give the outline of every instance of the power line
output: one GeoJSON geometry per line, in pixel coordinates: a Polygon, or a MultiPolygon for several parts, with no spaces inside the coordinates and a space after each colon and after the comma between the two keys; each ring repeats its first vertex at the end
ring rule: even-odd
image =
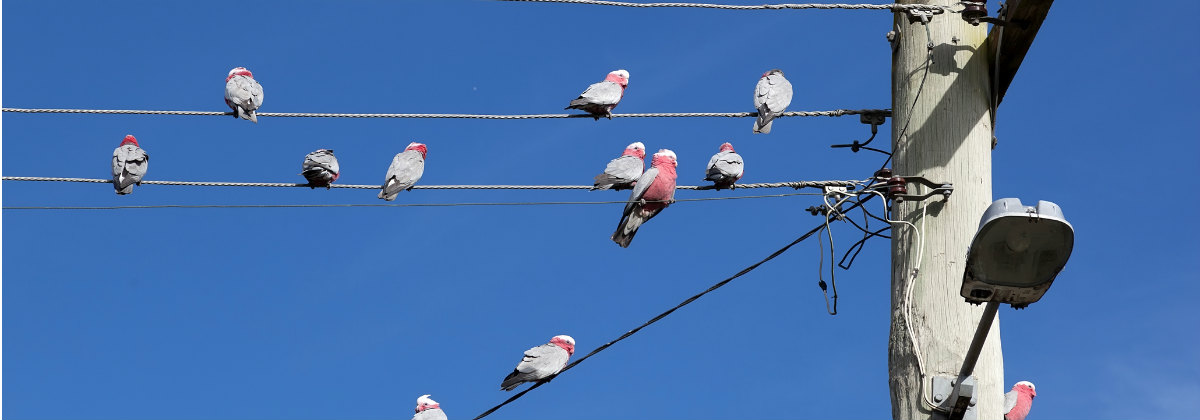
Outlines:
{"type": "MultiPolygon", "coordinates": [[[[454,203],[382,203],[362,204],[358,203],[342,204],[256,204],[234,205],[223,204],[207,205],[139,205],[117,206],[4,206],[2,210],[107,210],[181,208],[190,209],[221,208],[338,208],[361,207],[444,207],[467,206],[523,206],[546,205],[591,205],[614,204],[628,204],[630,201],[591,201],[589,202],[476,202],[454,203]]],[[[772,198],[819,195],[821,193],[787,193],[783,194],[682,199],[675,199],[676,203],[687,202],[772,198]]]]}
{"type": "MultiPolygon", "coordinates": [[[[594,187],[590,185],[415,185],[412,189],[443,190],[589,190],[594,187]]],[[[140,184],[153,185],[226,187],[255,187],[308,188],[309,184],[301,183],[232,182],[186,181],[164,181],[146,180],[140,184]]],[[[736,184],[736,189],[772,188],[788,188],[799,189],[809,187],[846,186],[856,186],[866,181],[826,180],[828,181],[799,181],[764,183],[736,184]]],[[[32,177],[2,176],[3,181],[67,182],[112,184],[112,179],[53,177],[32,177]]],[[[331,184],[330,188],[353,189],[368,189],[375,190],[382,189],[380,184],[331,184]]],[[[712,184],[702,186],[677,186],[676,190],[705,190],[716,189],[712,184]]]]}
{"type": "MultiPolygon", "coordinates": [[[[685,300],[637,327],[625,333],[619,337],[598,347],[579,359],[565,366],[561,371],[550,377],[536,383],[472,419],[477,420],[481,419],[546,383],[569,370],[594,355],[635,334],[644,328],[664,318],[679,309],[697,300],[705,295],[722,287],[734,280],[752,271],[767,262],[775,258],[795,245],[803,241],[819,231],[825,228],[827,222],[823,222],[795,240],[774,252],[765,258],[743,269],[737,273],[713,285],[707,289],[685,300]]],[[[849,212],[871,198],[869,195],[868,198],[857,202],[844,210],[849,212]]]]}
{"type": "Polygon", "coordinates": [[[797,4],[734,5],[672,2],[652,3],[639,3],[597,0],[499,0],[503,1],[549,3],[562,3],[613,6],[641,8],[662,8],[666,7],[685,8],[700,8],[741,10],[809,9],[885,10],[898,11],[919,10],[941,12],[945,11],[956,12],[945,6],[918,4],[846,4],[842,3],[828,4],[815,3],[797,4]]]}
{"type": "MultiPolygon", "coordinates": [[[[375,113],[306,113],[256,112],[257,117],[324,118],[399,118],[422,119],[494,119],[498,120],[531,119],[594,118],[591,114],[523,114],[519,115],[487,114],[375,113]]],[[[179,115],[190,116],[231,116],[233,112],[223,111],[130,110],[91,109],[25,108],[0,108],[3,112],[26,113],[89,114],[179,115]]],[[[739,118],[758,117],[758,112],[696,112],[694,113],[646,113],[612,114],[612,118],[657,118],[720,117],[739,118]]],[[[891,109],[861,109],[857,110],[838,109],[826,111],[792,111],[781,113],[779,117],[837,117],[849,115],[878,114],[887,117],[891,115],[891,109]]]]}

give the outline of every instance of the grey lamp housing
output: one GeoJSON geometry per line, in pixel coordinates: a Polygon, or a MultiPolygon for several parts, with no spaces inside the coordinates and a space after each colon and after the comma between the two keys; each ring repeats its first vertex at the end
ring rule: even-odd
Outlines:
{"type": "Polygon", "coordinates": [[[1019,309],[1039,300],[1048,289],[1057,275],[1064,267],[1072,251],[1074,236],[1073,228],[1065,219],[1059,206],[1049,201],[1038,201],[1037,206],[1024,206],[1018,198],[1005,198],[993,202],[983,214],[978,231],[969,249],[963,283],[960,293],[969,303],[997,302],[1007,303],[1019,309]]]}

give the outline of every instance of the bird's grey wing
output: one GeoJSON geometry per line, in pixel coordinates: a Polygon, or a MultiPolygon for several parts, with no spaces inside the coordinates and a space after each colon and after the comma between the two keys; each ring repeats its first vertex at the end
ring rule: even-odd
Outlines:
{"type": "Polygon", "coordinates": [[[791,83],[783,76],[778,74],[774,74],[766,78],[770,85],[769,92],[765,97],[765,105],[773,112],[782,112],[791,104],[793,92],[791,83]]]}
{"type": "Polygon", "coordinates": [[[530,349],[525,352],[522,360],[515,369],[522,374],[532,374],[539,371],[544,370],[547,361],[552,361],[554,358],[554,350],[559,348],[552,344],[544,344],[530,349]]]}
{"type": "Polygon", "coordinates": [[[580,96],[580,99],[583,99],[590,103],[596,104],[607,105],[617,104],[620,100],[622,95],[622,89],[618,83],[607,81],[590,85],[580,96]]]}
{"type": "Polygon", "coordinates": [[[246,78],[249,83],[248,90],[251,96],[251,104],[255,110],[261,107],[263,103],[264,95],[263,89],[260,83],[253,79],[246,78]]]}
{"type": "Polygon", "coordinates": [[[631,182],[637,180],[643,172],[644,166],[643,160],[633,156],[623,156],[610,162],[606,168],[605,173],[612,175],[627,182],[631,182]]]}
{"type": "Polygon", "coordinates": [[[728,152],[716,159],[715,168],[722,173],[730,177],[738,177],[743,172],[744,166],[742,158],[736,153],[728,152]]]}
{"type": "Polygon", "coordinates": [[[754,96],[754,107],[759,110],[766,102],[766,98],[771,92],[771,84],[768,78],[760,78],[756,86],[754,96]]]}
{"type": "Polygon", "coordinates": [[[127,145],[118,149],[119,159],[124,162],[124,170],[133,181],[135,183],[140,183],[148,168],[148,162],[149,156],[144,150],[137,146],[127,145]]]}
{"type": "Polygon", "coordinates": [[[423,411],[418,413],[413,416],[412,420],[447,420],[447,417],[443,410],[439,409],[427,409],[423,411]]]}
{"type": "Polygon", "coordinates": [[[1005,394],[1003,413],[1007,414],[1016,406],[1017,400],[1019,396],[1017,390],[1012,390],[1005,394]]]}
{"type": "Polygon", "coordinates": [[[226,87],[226,98],[238,106],[248,111],[256,110],[262,103],[262,87],[254,80],[250,78],[242,76],[237,76],[228,81],[226,87]]]}
{"type": "Polygon", "coordinates": [[[627,204],[624,209],[623,215],[623,219],[629,215],[637,204],[636,202],[644,197],[646,191],[657,176],[659,172],[658,168],[652,167],[644,172],[638,179],[636,184],[632,190],[627,204]]]}
{"type": "Polygon", "coordinates": [[[313,168],[322,168],[334,173],[339,173],[339,165],[335,156],[331,153],[323,151],[317,151],[307,155],[302,169],[307,170],[313,168]]]}
{"type": "Polygon", "coordinates": [[[423,176],[424,161],[419,152],[410,150],[401,153],[396,156],[388,170],[387,177],[384,184],[384,194],[389,195],[394,194],[411,187],[423,176]]]}
{"type": "Polygon", "coordinates": [[[115,179],[121,175],[124,171],[124,159],[122,158],[123,154],[122,151],[123,147],[119,147],[114,150],[112,162],[112,175],[115,179]]]}

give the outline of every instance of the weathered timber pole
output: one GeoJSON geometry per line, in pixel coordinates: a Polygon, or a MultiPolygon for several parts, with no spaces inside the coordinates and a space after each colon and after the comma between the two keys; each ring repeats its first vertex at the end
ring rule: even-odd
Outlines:
{"type": "MultiPolygon", "coordinates": [[[[922,176],[936,182],[953,183],[954,191],[951,197],[895,203],[894,218],[909,221],[922,229],[923,245],[911,229],[898,225],[892,240],[892,310],[889,346],[889,370],[893,417],[897,419],[938,419],[945,415],[930,408],[950,397],[932,392],[933,376],[957,377],[984,307],[967,304],[959,294],[967,251],[983,212],[992,201],[989,78],[986,25],[972,26],[956,14],[947,12],[930,16],[927,23],[908,13],[896,13],[893,64],[892,133],[895,175],[922,176]],[[928,63],[928,43],[932,42],[932,63],[928,63]],[[912,281],[911,302],[905,300],[912,281]]],[[[979,419],[1000,419],[1003,415],[1003,366],[998,322],[993,322],[974,371],[977,401],[974,408],[979,419]]],[[[930,0],[905,2],[954,6],[955,0],[930,0]]],[[[911,184],[909,193],[924,193],[921,187],[911,184]]]]}

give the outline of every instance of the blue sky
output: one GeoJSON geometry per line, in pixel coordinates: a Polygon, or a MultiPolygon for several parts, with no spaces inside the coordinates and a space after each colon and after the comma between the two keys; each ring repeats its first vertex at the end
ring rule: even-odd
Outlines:
{"type": "MultiPolygon", "coordinates": [[[[407,419],[420,394],[432,394],[452,418],[470,418],[511,395],[497,389],[525,350],[561,333],[574,336],[579,356],[770,253],[819,223],[805,211],[819,196],[678,203],[644,226],[629,250],[609,241],[622,206],[3,211],[3,410],[8,419],[407,419]]],[[[617,8],[468,1],[384,2],[44,2],[6,2],[3,7],[3,106],[224,111],[221,85],[229,68],[246,65],[266,89],[263,112],[556,113],[588,85],[618,67],[631,71],[630,87],[617,112],[750,112],[753,84],[765,69],[783,68],[797,90],[790,110],[885,108],[890,106],[889,13],[879,11],[737,11],[617,8]]],[[[1173,18],[1200,13],[1196,2],[1168,1],[1148,7],[1057,1],[1000,109],[993,163],[994,196],[1058,202],[1077,231],[1074,255],[1044,299],[1021,312],[1001,309],[1006,387],[1026,378],[1039,386],[1031,418],[1198,418],[1200,387],[1199,319],[1191,297],[1200,291],[1195,196],[1186,187],[1200,167],[1196,134],[1200,29],[1173,18]]],[[[257,125],[227,117],[3,114],[3,175],[105,178],[113,150],[125,134],[134,134],[153,158],[147,180],[296,182],[303,155],[320,147],[336,150],[345,184],[380,184],[391,157],[412,140],[430,145],[424,184],[585,184],[632,140],[677,152],[681,184],[697,184],[718,145],[730,140],[748,163],[744,182],[866,178],[880,163],[880,155],[829,148],[870,134],[857,118],[783,118],[769,135],[750,135],[751,119],[583,119],[518,121],[262,118],[257,125]]],[[[840,314],[828,316],[816,282],[818,247],[812,240],[624,341],[489,417],[493,419],[730,418],[878,418],[890,416],[887,375],[889,245],[873,239],[850,271],[839,270],[840,314]]],[[[107,185],[3,182],[3,205],[319,204],[380,202],[372,191],[143,186],[120,198],[107,185]]],[[[626,193],[573,191],[411,191],[397,203],[623,200],[626,193]]],[[[857,230],[839,223],[834,231],[839,250],[858,240],[857,230]]],[[[680,191],[677,199],[749,194],[754,191],[680,191]]]]}

